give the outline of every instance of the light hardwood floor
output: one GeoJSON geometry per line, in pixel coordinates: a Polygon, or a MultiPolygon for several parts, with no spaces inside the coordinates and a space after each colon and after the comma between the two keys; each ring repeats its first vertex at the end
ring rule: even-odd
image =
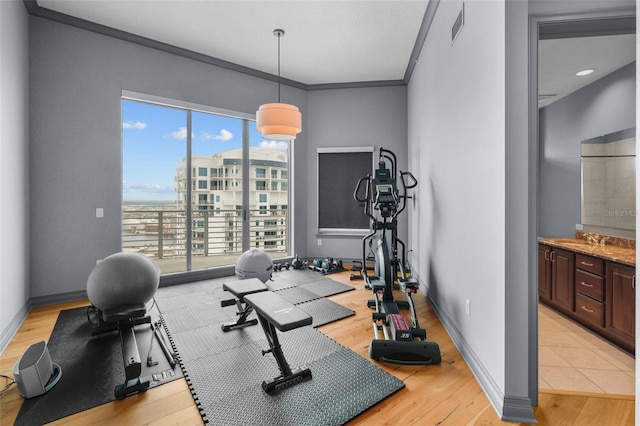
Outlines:
{"type": "MultiPolygon", "coordinates": [[[[441,364],[436,366],[406,366],[378,363],[379,366],[404,381],[406,387],[350,421],[348,425],[496,425],[516,423],[501,422],[476,380],[425,299],[420,293],[415,299],[418,315],[431,340],[438,342],[443,356],[441,364]]],[[[76,425],[104,424],[135,425],[201,425],[202,420],[194,403],[185,380],[181,379],[150,390],[144,393],[97,407],[57,421],[55,424],[76,425]]],[[[602,395],[576,392],[540,391],[540,405],[533,410],[540,425],[634,425],[634,398],[630,396],[602,395]]],[[[349,272],[328,276],[334,279],[354,286],[357,290],[330,297],[334,301],[354,310],[356,315],[318,328],[325,334],[368,359],[368,345],[372,337],[371,312],[365,303],[371,294],[362,287],[362,281],[349,281],[349,272]]],[[[12,365],[30,345],[40,340],[48,340],[60,310],[87,305],[87,300],[33,309],[0,358],[0,374],[11,376],[12,365]]],[[[12,424],[22,403],[15,384],[0,399],[0,425],[12,424]]]]}

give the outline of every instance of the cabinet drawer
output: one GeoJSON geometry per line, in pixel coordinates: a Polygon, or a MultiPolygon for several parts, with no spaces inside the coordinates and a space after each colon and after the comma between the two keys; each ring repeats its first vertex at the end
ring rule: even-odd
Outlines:
{"type": "Polygon", "coordinates": [[[603,275],[604,271],[604,260],[581,254],[576,254],[576,268],[596,274],[603,275]]]}
{"type": "Polygon", "coordinates": [[[575,312],[577,316],[599,327],[604,327],[604,304],[579,293],[576,293],[576,308],[575,312]]]}
{"type": "Polygon", "coordinates": [[[604,302],[604,277],[599,276],[577,269],[576,268],[575,285],[575,290],[600,302],[604,302]]]}

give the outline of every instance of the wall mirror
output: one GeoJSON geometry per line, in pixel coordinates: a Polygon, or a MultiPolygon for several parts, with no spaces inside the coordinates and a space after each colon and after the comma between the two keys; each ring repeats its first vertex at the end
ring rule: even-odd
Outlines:
{"type": "Polygon", "coordinates": [[[584,230],[610,235],[626,237],[635,237],[636,201],[635,156],[635,127],[583,141],[581,145],[581,173],[582,177],[581,212],[581,219],[584,230]]]}

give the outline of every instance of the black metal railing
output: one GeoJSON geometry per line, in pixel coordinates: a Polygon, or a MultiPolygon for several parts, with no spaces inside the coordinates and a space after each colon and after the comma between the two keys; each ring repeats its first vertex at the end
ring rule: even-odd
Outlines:
{"type": "MultiPolygon", "coordinates": [[[[156,260],[185,257],[187,253],[187,220],[185,210],[158,209],[158,210],[128,207],[123,211],[122,224],[122,251],[137,252],[156,260]]],[[[197,210],[193,209],[191,221],[191,257],[208,256],[221,256],[238,255],[243,252],[243,215],[242,210],[231,209],[227,210],[197,210]]],[[[271,253],[285,256],[288,252],[288,225],[289,221],[287,209],[250,209],[249,214],[249,233],[250,248],[259,248],[271,253]]]]}

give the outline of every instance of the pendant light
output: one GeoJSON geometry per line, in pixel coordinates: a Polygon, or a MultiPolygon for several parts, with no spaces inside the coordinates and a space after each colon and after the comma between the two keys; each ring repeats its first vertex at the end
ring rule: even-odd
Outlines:
{"type": "Polygon", "coordinates": [[[291,140],[295,139],[297,134],[302,130],[301,125],[301,114],[298,108],[293,105],[280,102],[280,39],[284,34],[284,30],[276,28],[273,32],[278,39],[278,103],[269,103],[261,105],[256,113],[257,130],[260,131],[265,139],[274,140],[291,140]]]}

